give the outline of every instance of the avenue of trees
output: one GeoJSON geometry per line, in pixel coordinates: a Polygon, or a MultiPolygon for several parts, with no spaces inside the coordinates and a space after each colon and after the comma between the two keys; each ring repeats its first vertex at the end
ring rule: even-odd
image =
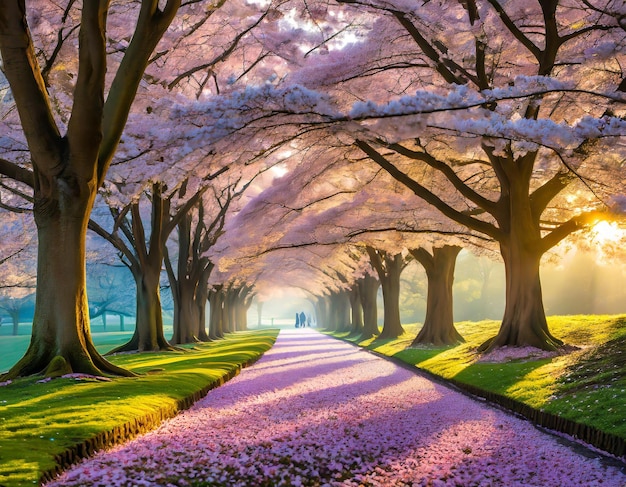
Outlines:
{"type": "MultiPolygon", "coordinates": [[[[9,0],[0,7],[1,106],[0,139],[0,208],[4,233],[25,236],[1,241],[2,285],[36,296],[30,348],[5,378],[72,371],[101,375],[130,375],[97,352],[91,340],[87,285],[88,249],[129,270],[135,284],[136,325],[132,339],[116,351],[170,350],[183,343],[217,338],[246,326],[246,312],[255,296],[260,300],[281,286],[299,289],[315,306],[318,325],[370,337],[393,338],[402,334],[399,302],[401,273],[411,260],[423,266],[427,278],[426,317],[414,344],[455,344],[463,340],[454,326],[452,291],[456,258],[461,249],[502,259],[505,269],[505,305],[500,332],[480,348],[527,345],[551,350],[563,344],[548,328],[540,279],[540,261],[564,240],[602,220],[618,221],[626,203],[623,192],[626,6],[613,0],[525,1],[520,2],[439,0],[424,3],[368,0],[243,2],[191,0],[45,1],[9,0]],[[164,336],[161,297],[164,275],[174,301],[173,337],[164,336]],[[378,330],[376,296],[382,287],[384,323],[378,330]],[[36,233],[29,243],[24,228],[34,222],[36,233]],[[36,266],[25,258],[37,246],[36,266]]],[[[101,288],[90,317],[107,314],[107,293],[101,288]]]]}

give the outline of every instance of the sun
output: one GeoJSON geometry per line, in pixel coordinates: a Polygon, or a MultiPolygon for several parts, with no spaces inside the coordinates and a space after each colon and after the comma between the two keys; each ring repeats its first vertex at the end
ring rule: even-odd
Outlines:
{"type": "Polygon", "coordinates": [[[602,246],[607,245],[614,244],[626,238],[626,230],[620,228],[616,222],[600,221],[591,228],[591,237],[592,241],[597,243],[602,246]]]}

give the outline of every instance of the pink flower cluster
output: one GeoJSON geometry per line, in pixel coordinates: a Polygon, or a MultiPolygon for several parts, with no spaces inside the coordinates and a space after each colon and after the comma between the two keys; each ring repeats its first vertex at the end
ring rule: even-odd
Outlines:
{"type": "Polygon", "coordinates": [[[275,346],[255,365],[205,397],[194,406],[152,432],[81,463],[47,486],[58,486],[338,486],[452,486],[475,487],[626,486],[626,473],[599,460],[580,454],[522,420],[468,398],[369,353],[308,330],[282,332],[275,346]]]}

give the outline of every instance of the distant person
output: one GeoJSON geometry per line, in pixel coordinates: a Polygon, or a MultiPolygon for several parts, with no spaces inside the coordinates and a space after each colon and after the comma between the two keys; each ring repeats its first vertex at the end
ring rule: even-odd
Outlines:
{"type": "Polygon", "coordinates": [[[307,319],[305,313],[303,312],[301,312],[299,317],[300,321],[300,324],[302,328],[306,327],[306,323],[307,319]]]}
{"type": "Polygon", "coordinates": [[[295,324],[295,328],[299,328],[300,326],[300,315],[296,312],[295,324]]]}

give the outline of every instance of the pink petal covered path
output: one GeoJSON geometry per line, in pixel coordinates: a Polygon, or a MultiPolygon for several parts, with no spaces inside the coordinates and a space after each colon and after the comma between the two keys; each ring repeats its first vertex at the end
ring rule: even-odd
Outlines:
{"type": "Polygon", "coordinates": [[[191,408],[152,432],[81,463],[48,486],[359,486],[564,487],[583,486],[626,487],[625,471],[581,454],[522,420],[471,399],[370,353],[306,329],[282,331],[274,347],[257,363],[226,384],[214,390],[191,408]]]}

